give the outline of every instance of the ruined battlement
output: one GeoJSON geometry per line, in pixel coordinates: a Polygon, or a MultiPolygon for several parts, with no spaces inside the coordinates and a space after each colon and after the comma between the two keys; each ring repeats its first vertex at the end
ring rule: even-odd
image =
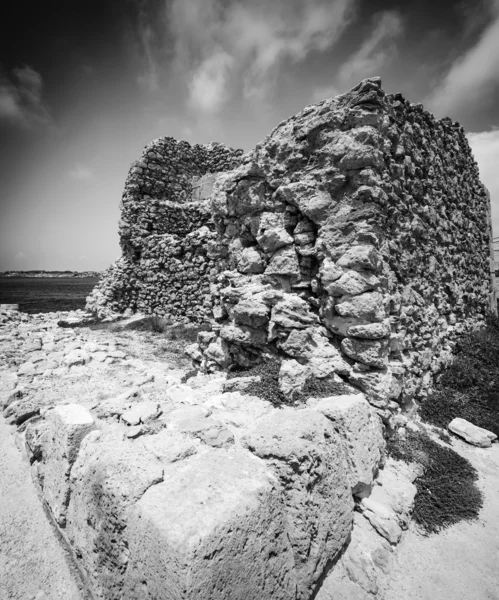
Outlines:
{"type": "Polygon", "coordinates": [[[457,335],[480,325],[492,302],[490,201],[462,127],[448,119],[437,120],[419,104],[411,104],[401,96],[384,93],[379,78],[365,80],[345,94],[314,104],[281,123],[247,155],[220,145],[194,146],[165,137],[151,143],[130,170],[123,195],[120,234],[123,257],[108,270],[88,301],[88,308],[101,316],[128,311],[170,316],[177,321],[213,320],[213,331],[190,351],[195,364],[206,371],[256,364],[264,354],[277,354],[282,360],[280,382],[284,393],[293,394],[308,377],[343,380],[361,389],[376,408],[384,408],[392,401],[405,405],[431,390],[434,375],[449,360],[457,335]]]}

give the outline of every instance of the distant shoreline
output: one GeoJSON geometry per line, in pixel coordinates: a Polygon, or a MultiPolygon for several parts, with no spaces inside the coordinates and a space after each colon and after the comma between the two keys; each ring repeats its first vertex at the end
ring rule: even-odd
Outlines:
{"type": "Polygon", "coordinates": [[[95,271],[85,271],[81,272],[73,271],[55,271],[33,270],[28,271],[10,271],[0,272],[0,278],[23,277],[34,277],[38,278],[42,277],[51,278],[61,278],[70,277],[79,278],[100,277],[102,273],[95,271]]]}

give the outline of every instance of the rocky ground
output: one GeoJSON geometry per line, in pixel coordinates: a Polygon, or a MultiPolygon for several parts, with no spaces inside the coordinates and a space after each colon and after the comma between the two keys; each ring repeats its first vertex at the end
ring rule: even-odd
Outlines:
{"type": "Polygon", "coordinates": [[[80,598],[81,583],[43,515],[35,483],[78,564],[87,572],[86,585],[100,598],[145,598],[161,597],[157,575],[167,569],[171,581],[182,587],[184,574],[170,560],[171,551],[197,574],[189,598],[230,598],[242,574],[253,583],[248,598],[262,598],[257,572],[266,572],[268,598],[289,598],[290,590],[298,590],[298,598],[308,598],[314,585],[317,600],[384,598],[432,598],[431,590],[440,588],[427,585],[426,573],[443,559],[447,574],[441,577],[441,598],[494,600],[494,557],[498,554],[497,535],[482,535],[484,523],[491,532],[497,531],[498,509],[491,496],[497,488],[491,449],[468,449],[484,474],[486,503],[483,522],[456,526],[441,536],[424,539],[408,527],[417,469],[388,459],[368,497],[383,449],[378,418],[362,396],[310,399],[305,407],[276,410],[269,402],[239,393],[238,388],[246,383],[218,374],[186,378],[190,365],[183,353],[190,337],[142,331],[132,324],[109,324],[100,328],[57,325],[62,318],[70,325],[78,319],[76,314],[23,315],[5,305],[0,312],[0,400],[4,410],[0,454],[0,538],[3,550],[1,598],[80,598]],[[468,565],[481,576],[469,579],[479,590],[456,585],[468,565]],[[208,577],[217,562],[225,568],[222,588],[208,577]],[[335,555],[347,539],[351,540],[332,570],[326,559],[335,555]],[[243,564],[230,561],[242,552],[243,564]],[[457,548],[464,543],[471,549],[461,553],[457,548]],[[282,538],[285,530],[293,545],[282,538]],[[460,578],[451,576],[459,568],[460,578]]]}

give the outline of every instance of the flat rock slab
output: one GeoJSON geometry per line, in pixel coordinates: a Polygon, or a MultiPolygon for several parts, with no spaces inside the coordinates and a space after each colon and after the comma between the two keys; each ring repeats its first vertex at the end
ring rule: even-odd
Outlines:
{"type": "Polygon", "coordinates": [[[126,573],[123,600],[151,600],[157,598],[177,600],[288,600],[295,597],[296,584],[293,571],[293,553],[287,536],[280,485],[265,462],[242,450],[211,450],[165,468],[163,483],[151,487],[137,503],[130,516],[128,531],[131,560],[126,573]]]}
{"type": "Polygon", "coordinates": [[[474,425],[465,419],[459,418],[454,418],[448,426],[449,430],[462,438],[469,443],[481,447],[490,447],[493,441],[497,440],[497,435],[487,430],[474,425]]]}

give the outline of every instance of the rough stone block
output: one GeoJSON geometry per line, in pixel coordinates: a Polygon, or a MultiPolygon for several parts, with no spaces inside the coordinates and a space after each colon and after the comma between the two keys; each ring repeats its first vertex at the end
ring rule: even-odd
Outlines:
{"type": "Polygon", "coordinates": [[[104,432],[91,433],[84,441],[71,473],[71,497],[67,517],[67,535],[89,578],[94,596],[108,600],[120,600],[124,572],[129,559],[127,532],[128,510],[144,493],[151,486],[163,480],[163,464],[147,450],[140,440],[126,440],[122,431],[116,426],[104,432]]]}
{"type": "Polygon", "coordinates": [[[66,519],[66,513],[70,494],[69,477],[73,464],[76,460],[82,441],[92,430],[96,429],[96,425],[92,416],[88,410],[78,404],[69,404],[56,407],[46,414],[47,432],[42,449],[45,475],[43,493],[46,501],[59,524],[64,526],[66,519]]]}
{"type": "Polygon", "coordinates": [[[341,442],[327,418],[316,410],[284,408],[257,419],[245,440],[245,445],[259,457],[265,459],[273,468],[284,489],[286,509],[286,529],[293,551],[297,584],[296,599],[308,599],[315,588],[328,562],[332,560],[342,548],[350,531],[353,515],[353,502],[348,478],[347,463],[341,442]]]}
{"type": "Polygon", "coordinates": [[[149,489],[137,503],[131,513],[128,526],[128,534],[131,558],[126,574],[123,595],[123,600],[150,600],[160,598],[168,600],[288,600],[294,597],[296,584],[293,568],[293,555],[285,530],[285,521],[280,486],[265,462],[241,450],[217,450],[194,456],[181,463],[165,468],[164,482],[149,489]]]}
{"type": "Polygon", "coordinates": [[[372,340],[352,338],[344,338],[341,343],[341,347],[344,353],[351,358],[366,365],[372,366],[378,368],[386,368],[388,360],[388,341],[383,339],[379,340],[372,340]]]}
{"type": "Polygon", "coordinates": [[[307,403],[310,407],[324,414],[332,423],[336,432],[340,437],[348,464],[348,473],[352,494],[362,497],[370,493],[376,475],[383,458],[385,444],[383,436],[383,428],[380,418],[367,401],[363,394],[355,394],[319,399],[310,399],[307,403]]]}

